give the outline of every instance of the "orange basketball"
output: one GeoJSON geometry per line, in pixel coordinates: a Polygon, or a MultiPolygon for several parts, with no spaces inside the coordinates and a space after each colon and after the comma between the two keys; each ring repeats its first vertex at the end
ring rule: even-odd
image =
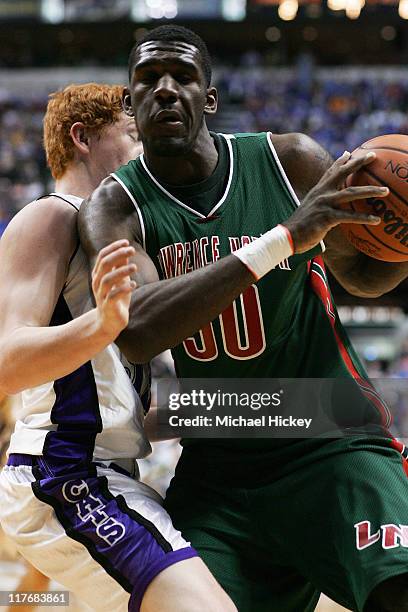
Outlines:
{"type": "Polygon", "coordinates": [[[391,193],[385,198],[373,198],[351,202],[348,206],[359,212],[369,212],[381,217],[382,222],[378,226],[367,225],[345,224],[341,226],[349,241],[359,250],[373,258],[390,262],[400,262],[408,260],[408,135],[391,134],[377,137],[364,143],[352,153],[353,157],[363,155],[370,151],[374,151],[377,156],[374,161],[350,176],[347,181],[347,185],[372,185],[387,186],[391,193]]]}

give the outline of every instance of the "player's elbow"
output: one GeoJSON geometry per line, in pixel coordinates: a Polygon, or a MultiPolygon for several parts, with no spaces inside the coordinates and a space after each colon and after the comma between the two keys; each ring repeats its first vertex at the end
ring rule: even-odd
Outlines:
{"type": "Polygon", "coordinates": [[[16,356],[10,348],[9,338],[6,336],[2,336],[0,340],[0,394],[11,395],[21,392],[25,388],[22,384],[23,377],[21,368],[16,363],[16,356]]]}
{"type": "Polygon", "coordinates": [[[331,272],[341,286],[350,294],[356,297],[368,299],[378,298],[391,289],[391,287],[387,287],[384,280],[368,271],[364,262],[357,261],[342,267],[332,265],[332,262],[326,260],[329,266],[331,272]]]}
{"type": "Polygon", "coordinates": [[[18,385],[18,380],[15,380],[11,373],[7,372],[7,370],[1,362],[3,360],[0,360],[0,369],[1,367],[0,376],[0,396],[5,395],[13,395],[21,392],[24,388],[19,383],[18,385]]]}
{"type": "Polygon", "coordinates": [[[378,291],[370,291],[372,292],[367,291],[363,291],[359,289],[357,289],[353,291],[349,291],[350,294],[356,297],[368,299],[372,299],[380,297],[384,294],[384,292],[378,291]]]}
{"type": "Polygon", "coordinates": [[[127,359],[133,363],[140,364],[147,363],[164,349],[158,348],[156,335],[152,332],[152,328],[148,323],[138,322],[137,324],[130,326],[122,332],[115,342],[127,359]]]}
{"type": "Polygon", "coordinates": [[[367,282],[363,283],[360,281],[355,283],[350,281],[346,282],[337,279],[346,291],[353,296],[366,299],[370,299],[377,298],[383,295],[386,291],[379,287],[375,285],[371,285],[367,282]]]}

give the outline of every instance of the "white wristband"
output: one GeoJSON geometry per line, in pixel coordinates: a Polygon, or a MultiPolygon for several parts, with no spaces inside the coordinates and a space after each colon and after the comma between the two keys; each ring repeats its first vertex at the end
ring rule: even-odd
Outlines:
{"type": "Polygon", "coordinates": [[[252,242],[233,252],[233,254],[240,259],[253,274],[258,281],[261,278],[275,267],[294,253],[293,241],[290,233],[288,229],[282,225],[278,225],[252,242]]]}

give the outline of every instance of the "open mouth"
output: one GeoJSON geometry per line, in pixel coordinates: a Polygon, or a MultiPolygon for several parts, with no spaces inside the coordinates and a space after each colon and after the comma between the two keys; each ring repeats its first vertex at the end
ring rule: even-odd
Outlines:
{"type": "Polygon", "coordinates": [[[154,118],[155,122],[166,125],[172,125],[174,126],[182,124],[181,118],[178,112],[172,111],[161,110],[156,114],[154,118]]]}
{"type": "Polygon", "coordinates": [[[169,118],[167,119],[166,119],[159,121],[160,124],[171,125],[180,125],[183,123],[178,119],[173,119],[169,118]]]}

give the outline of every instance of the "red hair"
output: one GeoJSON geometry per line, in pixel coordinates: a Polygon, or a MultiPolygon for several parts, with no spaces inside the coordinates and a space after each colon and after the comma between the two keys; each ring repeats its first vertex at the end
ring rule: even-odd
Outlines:
{"type": "Polygon", "coordinates": [[[115,123],[123,110],[121,100],[123,86],[91,83],[80,85],[69,85],[61,91],[50,94],[44,121],[44,144],[47,162],[54,179],[58,179],[62,177],[68,165],[74,157],[74,144],[70,135],[71,126],[77,122],[82,122],[89,129],[93,129],[98,132],[106,125],[115,123]]]}

